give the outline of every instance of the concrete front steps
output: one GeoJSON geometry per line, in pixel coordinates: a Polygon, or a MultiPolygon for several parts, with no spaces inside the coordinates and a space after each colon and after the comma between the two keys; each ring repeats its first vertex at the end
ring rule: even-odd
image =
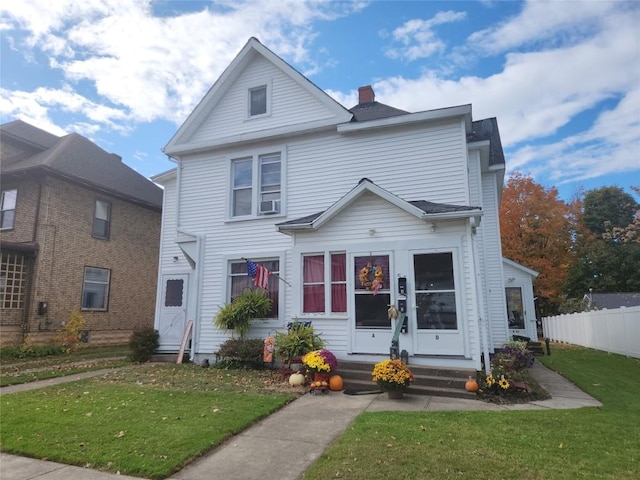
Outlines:
{"type": "MultiPolygon", "coordinates": [[[[465,391],[465,384],[469,377],[476,378],[476,371],[472,369],[460,369],[427,367],[409,364],[410,369],[414,376],[414,382],[406,393],[415,394],[457,398],[470,399],[476,399],[476,394],[465,391]]],[[[336,373],[343,377],[344,389],[367,390],[374,390],[378,388],[371,375],[374,363],[349,361],[339,361],[339,366],[336,373]]]]}

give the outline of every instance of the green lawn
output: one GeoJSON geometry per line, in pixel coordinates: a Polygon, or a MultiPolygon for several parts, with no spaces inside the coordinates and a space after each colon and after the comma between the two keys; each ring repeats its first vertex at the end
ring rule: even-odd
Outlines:
{"type": "Polygon", "coordinates": [[[164,364],[120,370],[102,377],[33,391],[2,396],[0,432],[2,451],[113,472],[151,478],[165,478],[189,461],[292,400],[295,396],[272,382],[271,372],[207,369],[192,365],[168,365],[164,364]]]}
{"type": "Polygon", "coordinates": [[[46,379],[60,377],[82,372],[122,366],[132,363],[127,359],[130,349],[126,346],[113,346],[109,347],[93,347],[81,348],[68,354],[50,355],[35,358],[31,357],[23,358],[4,358],[0,370],[0,387],[25,383],[46,379]]]}
{"type": "Polygon", "coordinates": [[[365,413],[359,416],[354,423],[306,473],[305,480],[340,478],[357,480],[410,479],[640,479],[640,361],[583,348],[552,346],[552,356],[540,359],[549,367],[562,373],[605,405],[599,409],[485,412],[395,412],[365,413]]]}

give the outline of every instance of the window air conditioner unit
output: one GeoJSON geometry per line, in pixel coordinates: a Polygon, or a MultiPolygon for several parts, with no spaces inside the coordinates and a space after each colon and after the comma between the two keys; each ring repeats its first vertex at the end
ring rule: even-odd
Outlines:
{"type": "Polygon", "coordinates": [[[267,214],[274,214],[278,213],[278,203],[280,203],[276,200],[269,200],[267,201],[261,201],[260,204],[260,214],[266,215],[267,214]]]}

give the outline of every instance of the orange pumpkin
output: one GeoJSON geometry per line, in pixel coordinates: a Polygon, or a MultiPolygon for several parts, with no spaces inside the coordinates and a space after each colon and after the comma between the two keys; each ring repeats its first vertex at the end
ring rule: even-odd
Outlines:
{"type": "Polygon", "coordinates": [[[471,392],[477,392],[479,388],[479,386],[476,380],[471,376],[469,376],[469,378],[465,384],[465,387],[466,391],[471,392]]]}
{"type": "Polygon", "coordinates": [[[330,377],[329,382],[329,387],[331,391],[339,391],[343,390],[343,378],[339,375],[334,375],[330,377]]]}

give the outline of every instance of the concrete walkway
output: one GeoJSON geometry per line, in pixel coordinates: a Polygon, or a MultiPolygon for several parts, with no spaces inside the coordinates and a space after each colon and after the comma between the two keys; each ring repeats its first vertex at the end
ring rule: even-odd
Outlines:
{"type": "MultiPolygon", "coordinates": [[[[170,480],[262,480],[267,476],[274,477],[275,471],[279,480],[300,480],[305,471],[352,422],[362,411],[412,411],[483,410],[489,411],[563,409],[602,406],[599,402],[583,392],[564,378],[536,362],[530,371],[536,379],[553,397],[549,400],[513,405],[496,405],[473,400],[414,395],[407,395],[401,400],[389,400],[384,394],[351,396],[336,392],[323,395],[303,395],[284,408],[259,422],[172,476],[170,480]],[[285,453],[287,462],[281,461],[285,453]]],[[[135,478],[122,475],[115,475],[87,469],[0,453],[0,479],[5,480],[129,480],[135,478]]],[[[9,392],[6,387],[0,390],[3,394],[9,392]]],[[[71,377],[64,377],[71,382],[71,377]]],[[[101,373],[88,372],[97,375],[101,373]]]]}

